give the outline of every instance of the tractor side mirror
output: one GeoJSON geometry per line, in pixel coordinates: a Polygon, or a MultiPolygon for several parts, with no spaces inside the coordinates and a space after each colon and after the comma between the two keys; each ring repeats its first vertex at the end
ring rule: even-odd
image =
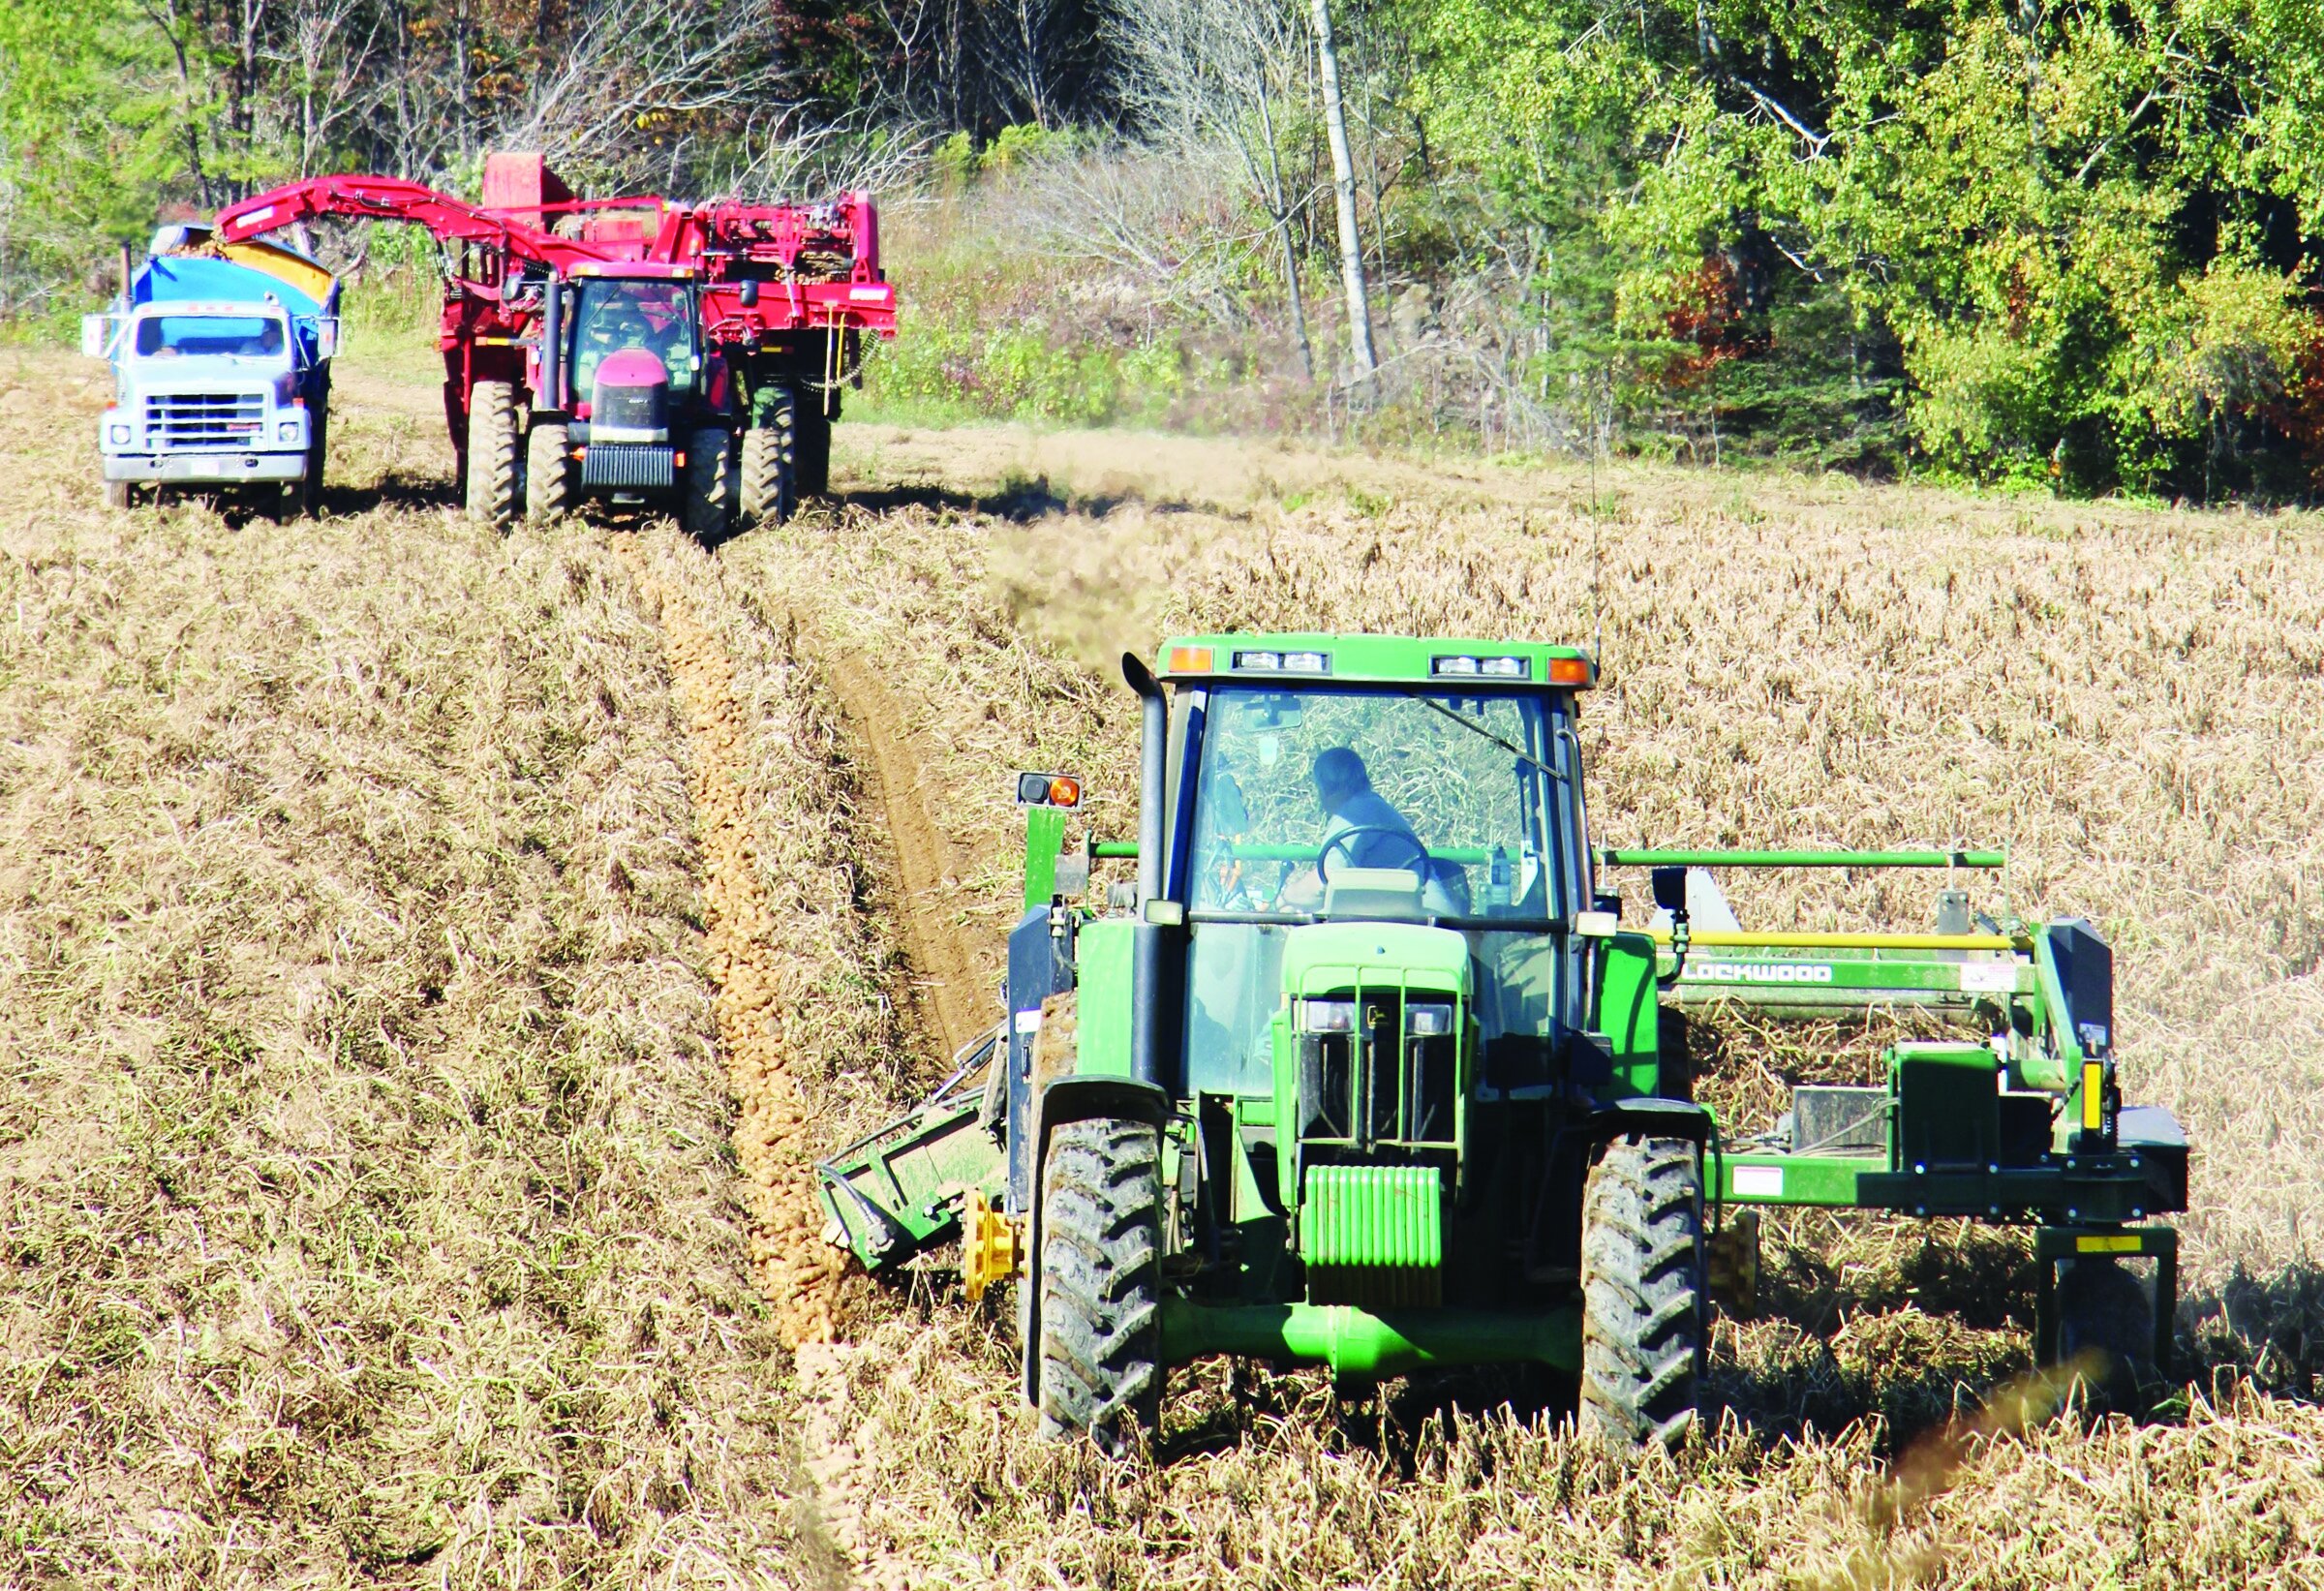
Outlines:
{"type": "Polygon", "coordinates": [[[737,295],[739,304],[746,309],[755,307],[759,300],[760,285],[757,280],[746,280],[740,285],[737,295]]]}
{"type": "Polygon", "coordinates": [[[1651,870],[1651,885],[1653,898],[1658,907],[1668,912],[1675,918],[1684,918],[1687,914],[1687,869],[1683,867],[1658,867],[1651,870]]]}

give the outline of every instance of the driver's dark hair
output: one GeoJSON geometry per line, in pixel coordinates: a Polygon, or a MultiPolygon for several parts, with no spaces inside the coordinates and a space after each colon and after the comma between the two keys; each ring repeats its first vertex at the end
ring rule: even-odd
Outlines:
{"type": "Polygon", "coordinates": [[[1312,767],[1312,778],[1319,789],[1335,792],[1362,793],[1372,788],[1367,769],[1360,755],[1346,746],[1326,749],[1315,757],[1312,767]]]}

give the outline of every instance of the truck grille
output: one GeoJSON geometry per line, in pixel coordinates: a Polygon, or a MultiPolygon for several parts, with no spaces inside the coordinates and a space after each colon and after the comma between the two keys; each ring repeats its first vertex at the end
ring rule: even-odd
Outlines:
{"type": "Polygon", "coordinates": [[[247,447],[262,444],[265,401],[263,393],[242,394],[177,394],[148,395],[144,414],[149,444],[156,448],[247,447]]]}
{"type": "Polygon", "coordinates": [[[588,446],[583,457],[582,478],[584,486],[668,489],[675,484],[673,450],[666,446],[594,444],[588,446]]]}

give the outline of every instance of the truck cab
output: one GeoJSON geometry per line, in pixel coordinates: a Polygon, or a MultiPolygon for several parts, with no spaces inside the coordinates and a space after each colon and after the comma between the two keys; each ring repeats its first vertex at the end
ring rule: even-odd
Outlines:
{"type": "Polygon", "coordinates": [[[235,250],[260,263],[197,252],[202,243],[184,228],[167,229],[111,309],[83,319],[82,352],[112,364],[115,398],[97,423],[101,471],[109,504],[127,507],[134,488],[182,485],[255,489],[272,506],[288,489],[309,512],[319,506],[327,418],[328,369],[337,345],[336,285],[319,265],[268,245],[236,245],[235,250]]]}

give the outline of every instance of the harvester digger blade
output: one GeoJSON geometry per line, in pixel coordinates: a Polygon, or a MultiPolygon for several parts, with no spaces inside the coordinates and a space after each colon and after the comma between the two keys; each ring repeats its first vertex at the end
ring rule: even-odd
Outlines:
{"type": "Polygon", "coordinates": [[[987,1073],[1007,1055],[998,1025],[960,1052],[950,1077],[915,1109],[818,1164],[819,1197],[828,1217],[826,1238],[851,1250],[869,1270],[898,1265],[958,1232],[962,1205],[974,1193],[997,1201],[1006,1178],[1002,1147],[986,1114],[987,1073]]]}

